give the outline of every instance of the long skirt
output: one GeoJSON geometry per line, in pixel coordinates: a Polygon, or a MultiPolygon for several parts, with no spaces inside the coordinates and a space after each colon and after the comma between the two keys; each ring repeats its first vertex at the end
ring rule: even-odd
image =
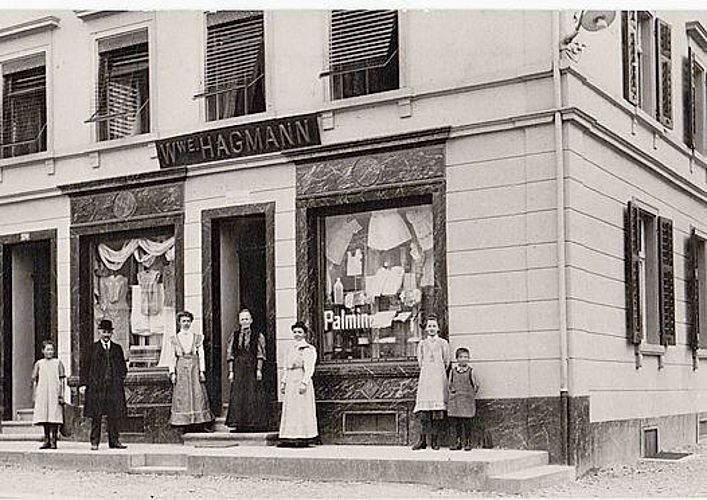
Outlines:
{"type": "Polygon", "coordinates": [[[234,367],[234,380],[231,385],[228,412],[225,424],[239,431],[254,431],[263,430],[267,424],[267,415],[263,387],[263,382],[256,379],[257,360],[248,351],[236,356],[233,363],[234,367]]]}
{"type": "Polygon", "coordinates": [[[209,406],[208,398],[205,386],[199,379],[199,360],[197,355],[184,355],[176,360],[176,382],[173,389],[172,405],[170,423],[174,426],[184,426],[212,422],[214,418],[209,406]]]}
{"type": "Polygon", "coordinates": [[[311,383],[307,385],[305,392],[301,395],[298,390],[304,373],[304,369],[297,369],[288,371],[288,379],[286,383],[282,409],[282,413],[279,434],[279,439],[311,439],[318,435],[315,398],[314,391],[311,383]]]}

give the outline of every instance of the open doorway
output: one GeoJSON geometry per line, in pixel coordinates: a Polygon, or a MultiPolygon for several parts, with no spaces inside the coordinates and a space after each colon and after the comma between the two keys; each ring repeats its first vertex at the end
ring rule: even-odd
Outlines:
{"type": "Polygon", "coordinates": [[[3,419],[16,420],[19,411],[33,408],[31,376],[34,363],[41,355],[41,344],[43,340],[55,337],[52,324],[52,246],[50,240],[42,240],[2,245],[2,274],[3,306],[2,310],[3,362],[3,419]]]}
{"type": "Polygon", "coordinates": [[[264,335],[266,346],[266,360],[263,366],[263,387],[265,394],[265,405],[269,410],[269,427],[273,425],[273,408],[277,403],[276,382],[277,384],[274,242],[274,202],[230,207],[204,211],[202,217],[203,268],[204,272],[204,303],[208,309],[204,314],[204,330],[207,346],[207,365],[211,372],[207,379],[212,409],[225,417],[230,395],[227,361],[229,339],[238,322],[238,314],[241,307],[247,307],[251,312],[253,319],[253,328],[264,335]]]}

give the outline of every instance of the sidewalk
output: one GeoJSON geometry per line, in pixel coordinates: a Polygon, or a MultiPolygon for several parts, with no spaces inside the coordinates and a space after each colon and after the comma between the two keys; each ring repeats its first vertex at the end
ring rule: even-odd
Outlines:
{"type": "MultiPolygon", "coordinates": [[[[130,444],[127,450],[113,450],[104,445],[97,451],[90,451],[88,443],[60,442],[58,450],[38,450],[37,442],[0,442],[0,463],[30,468],[41,467],[86,471],[120,472],[203,476],[208,475],[324,481],[351,481],[423,484],[439,488],[451,485],[464,490],[483,490],[489,486],[491,479],[544,467],[557,468],[547,465],[547,453],[539,451],[501,450],[476,449],[468,452],[443,450],[422,450],[414,452],[407,447],[391,446],[350,446],[336,445],[320,446],[303,449],[279,448],[272,446],[240,446],[225,448],[200,448],[171,444],[130,444]]],[[[568,471],[564,469],[557,479],[568,480],[568,471]]]]}

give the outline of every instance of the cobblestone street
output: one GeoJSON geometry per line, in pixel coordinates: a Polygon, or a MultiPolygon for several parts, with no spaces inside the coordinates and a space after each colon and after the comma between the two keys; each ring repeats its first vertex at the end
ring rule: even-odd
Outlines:
{"type": "MultiPolygon", "coordinates": [[[[77,472],[46,469],[27,470],[12,466],[0,468],[0,498],[17,498],[30,499],[39,498],[152,499],[207,499],[248,497],[255,498],[418,498],[441,497],[487,497],[500,495],[486,492],[439,489],[421,485],[382,483],[354,483],[259,479],[255,478],[213,477],[133,475],[121,473],[77,472]]],[[[614,466],[591,472],[572,484],[532,491],[526,497],[707,497],[707,446],[701,446],[694,455],[680,461],[658,461],[644,460],[632,466],[614,466]]]]}

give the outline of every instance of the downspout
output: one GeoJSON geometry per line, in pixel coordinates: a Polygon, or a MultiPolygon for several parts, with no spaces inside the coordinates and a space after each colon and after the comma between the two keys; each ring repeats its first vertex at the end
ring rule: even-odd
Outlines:
{"type": "Polygon", "coordinates": [[[557,217],[556,222],[557,244],[556,250],[557,264],[558,296],[558,319],[560,362],[560,405],[561,461],[567,465],[573,462],[570,456],[569,388],[569,367],[567,319],[565,235],[565,192],[564,187],[565,167],[563,147],[563,126],[561,109],[563,105],[562,84],[560,66],[562,56],[561,45],[561,11],[555,10],[552,14],[552,68],[554,92],[554,121],[555,135],[554,139],[556,176],[556,205],[557,217]]]}

